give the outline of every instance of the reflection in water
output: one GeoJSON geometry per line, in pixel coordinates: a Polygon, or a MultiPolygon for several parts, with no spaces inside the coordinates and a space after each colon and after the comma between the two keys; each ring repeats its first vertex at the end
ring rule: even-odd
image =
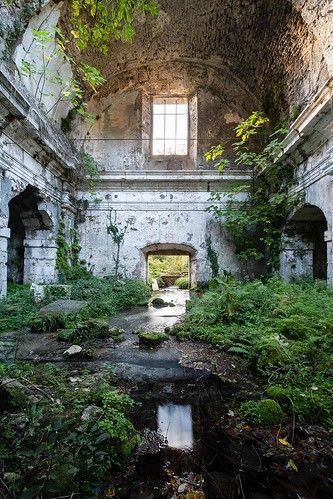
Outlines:
{"type": "Polygon", "coordinates": [[[169,447],[180,449],[191,449],[193,446],[193,437],[192,416],[191,405],[178,405],[170,403],[158,407],[157,419],[159,432],[167,443],[169,447]]]}

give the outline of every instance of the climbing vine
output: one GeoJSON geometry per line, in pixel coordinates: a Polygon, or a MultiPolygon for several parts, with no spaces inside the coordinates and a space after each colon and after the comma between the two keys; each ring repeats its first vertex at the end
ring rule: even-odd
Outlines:
{"type": "MultiPolygon", "coordinates": [[[[235,164],[254,170],[254,175],[251,185],[240,185],[231,192],[226,207],[221,207],[222,192],[214,192],[211,197],[212,204],[208,209],[219,221],[223,216],[225,227],[231,235],[236,248],[236,253],[241,261],[254,260],[263,262],[267,265],[268,271],[272,271],[278,267],[281,247],[281,233],[290,210],[300,202],[300,195],[290,195],[289,190],[293,180],[293,165],[282,159],[283,139],[288,131],[284,128],[280,128],[270,135],[268,131],[269,119],[260,112],[253,112],[250,117],[235,127],[236,141],[233,146],[235,155],[235,164]],[[244,199],[240,201],[235,201],[235,194],[245,193],[244,199]],[[258,148],[258,143],[264,144],[258,148]]],[[[213,161],[216,168],[221,172],[232,162],[224,157],[224,147],[219,144],[208,151],[205,156],[207,161],[213,161]]]]}
{"type": "Polygon", "coordinates": [[[123,228],[117,221],[117,211],[111,209],[109,215],[109,222],[107,228],[107,232],[111,237],[115,246],[115,253],[113,257],[115,265],[114,270],[114,275],[117,279],[119,277],[120,257],[120,250],[124,240],[126,234],[129,227],[129,222],[127,219],[123,228]]]}
{"type": "Polygon", "coordinates": [[[88,177],[88,185],[89,191],[92,195],[96,195],[97,186],[100,178],[100,171],[98,163],[93,157],[92,155],[86,152],[82,148],[81,152],[81,156],[83,168],[85,173],[88,177]]]}
{"type": "Polygon", "coordinates": [[[218,257],[217,252],[213,249],[212,244],[212,239],[210,234],[209,234],[207,235],[206,236],[206,244],[208,261],[210,265],[213,278],[218,276],[219,274],[219,268],[218,257]]]}
{"type": "Polygon", "coordinates": [[[94,120],[94,116],[88,112],[84,100],[84,95],[85,91],[82,84],[83,83],[96,94],[98,88],[106,81],[98,69],[85,63],[77,62],[69,53],[66,46],[69,42],[65,37],[59,27],[48,30],[40,29],[32,29],[32,39],[25,56],[21,62],[21,71],[23,75],[32,79],[35,85],[34,95],[40,104],[44,97],[55,96],[55,90],[58,97],[45,111],[47,115],[55,111],[61,102],[69,102],[74,110],[79,114],[92,121],[94,120]],[[54,61],[61,56],[71,65],[73,70],[79,77],[74,77],[62,78],[54,67],[54,61]],[[28,56],[35,50],[36,62],[27,60],[28,56]]]}
{"type": "Polygon", "coordinates": [[[79,256],[81,248],[77,231],[74,227],[69,230],[69,238],[66,234],[66,227],[64,218],[60,218],[58,233],[56,239],[57,246],[56,267],[59,273],[60,280],[64,281],[76,279],[89,276],[91,275],[87,268],[85,260],[80,260],[79,256]]]}

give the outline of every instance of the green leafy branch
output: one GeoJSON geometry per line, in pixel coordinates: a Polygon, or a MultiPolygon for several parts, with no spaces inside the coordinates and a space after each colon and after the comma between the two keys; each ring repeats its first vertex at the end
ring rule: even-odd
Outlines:
{"type": "Polygon", "coordinates": [[[79,50],[84,50],[89,46],[97,47],[103,55],[108,53],[107,43],[113,38],[131,42],[135,33],[134,22],[137,14],[149,14],[153,16],[157,15],[159,11],[155,0],[71,0],[72,11],[71,22],[72,28],[71,33],[79,50]]]}
{"type": "MultiPolygon", "coordinates": [[[[210,200],[214,203],[207,209],[219,220],[224,219],[224,226],[231,235],[239,258],[244,261],[255,259],[266,263],[268,270],[272,270],[278,267],[282,230],[290,210],[300,202],[300,195],[289,195],[289,189],[293,181],[293,165],[287,163],[282,159],[283,145],[283,140],[288,130],[284,128],[280,128],[268,136],[266,130],[270,120],[260,112],[255,112],[235,128],[235,137],[241,139],[233,144],[236,164],[253,170],[255,174],[263,173],[255,177],[251,185],[240,185],[227,195],[229,199],[226,206],[222,206],[222,197],[226,195],[220,191],[212,194],[210,200]],[[245,193],[245,199],[237,202],[234,195],[245,193]],[[262,136],[258,136],[258,132],[262,132],[262,136]],[[258,139],[254,145],[254,138],[258,139]],[[258,147],[260,141],[263,145],[258,147]]],[[[221,171],[231,165],[231,160],[223,158],[225,150],[221,144],[209,149],[205,156],[207,161],[214,161],[214,167],[221,171]]]]}
{"type": "Polygon", "coordinates": [[[53,85],[61,88],[57,93],[58,97],[54,103],[46,111],[46,115],[55,111],[60,102],[69,102],[73,108],[81,115],[90,120],[94,120],[94,116],[87,112],[84,96],[85,92],[81,82],[84,82],[92,91],[96,93],[98,87],[106,81],[98,69],[84,63],[77,63],[67,50],[68,41],[62,33],[59,27],[55,27],[53,30],[33,29],[33,34],[32,41],[29,48],[27,49],[25,58],[21,62],[21,71],[24,76],[32,78],[35,83],[35,96],[38,100],[40,104],[45,96],[55,96],[55,93],[51,91],[46,92],[44,89],[53,85]],[[53,61],[61,55],[79,76],[80,80],[74,77],[65,79],[61,78],[57,72],[51,69],[53,61]],[[41,62],[37,63],[27,61],[27,57],[34,45],[36,48],[36,55],[41,62]]]}

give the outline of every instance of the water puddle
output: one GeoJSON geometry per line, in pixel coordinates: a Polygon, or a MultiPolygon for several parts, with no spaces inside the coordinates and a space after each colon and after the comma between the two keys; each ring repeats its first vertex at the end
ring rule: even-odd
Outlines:
{"type": "Polygon", "coordinates": [[[141,443],[124,481],[118,482],[116,497],[120,499],[214,499],[224,498],[241,499],[328,499],[333,497],[333,486],[330,480],[333,470],[333,460],[320,459],[315,462],[305,460],[299,464],[299,472],[294,472],[286,468],[287,459],[282,455],[267,454],[268,448],[259,440],[246,433],[236,433],[226,423],[233,396],[214,375],[185,381],[169,382],[139,383],[136,391],[131,394],[140,404],[133,415],[136,427],[140,429],[141,443]]]}
{"type": "Polygon", "coordinates": [[[190,405],[182,405],[169,403],[168,404],[158,405],[157,415],[158,433],[162,435],[164,444],[171,448],[189,450],[193,448],[193,434],[192,413],[192,409],[190,405]]]}

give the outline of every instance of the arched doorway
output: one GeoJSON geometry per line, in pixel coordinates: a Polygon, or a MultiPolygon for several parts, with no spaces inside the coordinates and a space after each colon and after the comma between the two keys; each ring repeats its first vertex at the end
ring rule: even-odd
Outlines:
{"type": "Polygon", "coordinates": [[[38,189],[29,185],[24,191],[13,198],[8,204],[9,210],[9,216],[8,227],[10,230],[10,236],[8,240],[7,277],[9,282],[20,283],[29,283],[34,282],[38,283],[49,282],[53,282],[55,277],[55,268],[56,247],[51,229],[53,228],[53,223],[50,216],[42,205],[44,200],[38,189]]]}
{"type": "Polygon", "coordinates": [[[189,286],[192,286],[196,284],[196,250],[192,246],[184,244],[162,243],[158,243],[149,245],[142,249],[143,254],[145,259],[145,278],[148,283],[149,267],[149,261],[151,257],[172,257],[183,256],[188,259],[188,272],[189,286]]]}
{"type": "Polygon", "coordinates": [[[306,204],[293,213],[285,228],[283,239],[283,248],[281,256],[281,275],[288,280],[306,278],[327,280],[327,244],[325,240],[325,233],[328,228],[327,221],[325,216],[321,209],[314,205],[306,204]]]}

